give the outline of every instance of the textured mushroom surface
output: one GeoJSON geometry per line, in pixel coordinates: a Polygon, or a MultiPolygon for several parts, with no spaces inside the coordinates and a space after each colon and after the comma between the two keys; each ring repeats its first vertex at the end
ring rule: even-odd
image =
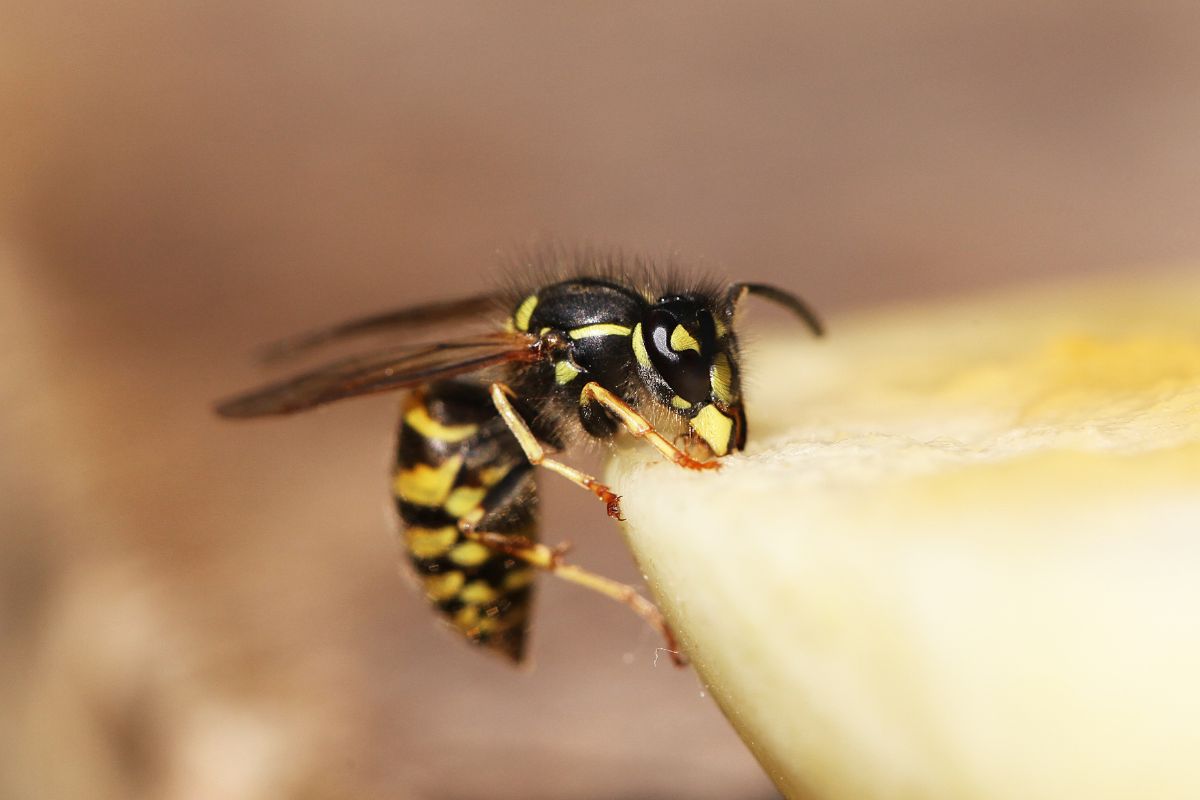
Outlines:
{"type": "Polygon", "coordinates": [[[1043,288],[831,319],[829,339],[769,338],[747,352],[750,445],[715,474],[687,473],[635,445],[620,451],[607,476],[622,497],[628,540],[702,680],[782,792],[792,798],[1194,798],[1200,795],[1200,425],[1200,279],[1194,269],[1121,282],[1043,288]]]}

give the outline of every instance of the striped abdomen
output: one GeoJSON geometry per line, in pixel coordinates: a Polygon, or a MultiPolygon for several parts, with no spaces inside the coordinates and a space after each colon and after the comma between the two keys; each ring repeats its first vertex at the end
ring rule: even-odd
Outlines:
{"type": "Polygon", "coordinates": [[[496,650],[515,661],[521,660],[532,595],[532,567],[460,535],[458,520],[482,507],[488,511],[479,529],[536,540],[536,492],[530,463],[496,411],[485,386],[449,380],[412,392],[405,402],[399,436],[393,490],[404,528],[404,541],[411,562],[431,602],[468,641],[496,650]]]}

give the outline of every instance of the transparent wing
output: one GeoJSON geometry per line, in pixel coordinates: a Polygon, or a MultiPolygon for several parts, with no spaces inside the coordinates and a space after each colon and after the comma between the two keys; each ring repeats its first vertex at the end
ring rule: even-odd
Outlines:
{"type": "Polygon", "coordinates": [[[362,336],[398,330],[418,328],[481,315],[496,309],[498,301],[495,294],[484,294],[447,301],[440,301],[381,313],[340,323],[336,325],[303,333],[271,344],[262,349],[259,355],[262,361],[268,363],[283,361],[306,354],[324,345],[362,336]]]}
{"type": "Polygon", "coordinates": [[[215,411],[225,418],[244,418],[290,414],[342,399],[404,388],[435,380],[464,374],[503,364],[538,361],[542,354],[538,336],[521,333],[498,333],[436,344],[402,346],[339,360],[299,375],[219,402],[215,411]]]}

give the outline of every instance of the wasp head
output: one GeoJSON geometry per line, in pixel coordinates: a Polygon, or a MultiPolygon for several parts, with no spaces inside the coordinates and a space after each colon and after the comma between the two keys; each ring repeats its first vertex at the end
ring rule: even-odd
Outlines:
{"type": "Polygon", "coordinates": [[[730,330],[732,314],[697,296],[674,295],[661,298],[649,307],[632,332],[632,343],[642,381],[657,401],[673,413],[688,420],[690,434],[701,441],[718,457],[743,448],[745,442],[746,428],[737,369],[736,346],[730,330]]]}

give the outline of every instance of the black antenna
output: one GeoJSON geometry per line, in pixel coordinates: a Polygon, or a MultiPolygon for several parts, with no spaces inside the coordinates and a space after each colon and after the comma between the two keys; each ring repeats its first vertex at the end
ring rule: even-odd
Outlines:
{"type": "Polygon", "coordinates": [[[818,337],[825,335],[824,326],[816,315],[799,297],[779,288],[766,284],[739,282],[731,285],[726,295],[726,309],[731,315],[738,304],[747,294],[758,296],[775,303],[791,311],[818,337]]]}

